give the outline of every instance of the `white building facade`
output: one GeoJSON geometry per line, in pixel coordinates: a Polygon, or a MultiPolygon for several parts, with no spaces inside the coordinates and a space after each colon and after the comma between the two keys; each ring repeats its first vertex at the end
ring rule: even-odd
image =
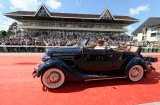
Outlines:
{"type": "Polygon", "coordinates": [[[152,17],[148,19],[140,26],[131,34],[134,35],[133,40],[142,41],[160,41],[160,18],[152,17]]]}

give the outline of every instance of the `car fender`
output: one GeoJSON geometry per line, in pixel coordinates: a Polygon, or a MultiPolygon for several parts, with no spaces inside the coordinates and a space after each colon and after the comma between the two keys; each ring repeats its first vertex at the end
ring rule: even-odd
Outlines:
{"type": "Polygon", "coordinates": [[[44,62],[40,67],[38,71],[37,77],[41,76],[45,71],[51,68],[57,68],[63,71],[66,77],[70,79],[74,79],[72,78],[76,79],[80,79],[76,77],[80,77],[83,78],[83,75],[82,75],[78,73],[73,70],[71,69],[73,68],[71,68],[64,62],[60,60],[49,60],[45,62],[44,62]]]}
{"type": "Polygon", "coordinates": [[[133,57],[135,58],[131,58],[126,61],[123,66],[122,69],[126,71],[125,72],[133,66],[136,65],[141,65],[144,69],[145,70],[150,70],[150,69],[147,65],[147,64],[142,58],[138,57],[133,57]]]}

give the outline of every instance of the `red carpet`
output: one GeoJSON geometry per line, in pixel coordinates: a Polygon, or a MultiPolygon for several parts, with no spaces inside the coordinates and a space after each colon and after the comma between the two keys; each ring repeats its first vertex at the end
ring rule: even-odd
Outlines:
{"type": "MultiPolygon", "coordinates": [[[[134,82],[129,82],[125,79],[113,79],[107,80],[89,81],[85,82],[83,81],[67,82],[62,88],[54,90],[47,90],[43,87],[41,83],[40,78],[33,79],[31,74],[32,74],[34,66],[35,67],[37,67],[37,63],[40,62],[40,56],[0,56],[0,105],[130,105],[151,102],[160,101],[160,60],[159,61],[158,63],[153,64],[157,71],[152,73],[152,74],[147,75],[147,79],[143,78],[140,82],[132,83],[134,82]]],[[[156,56],[160,59],[160,55],[153,55],[151,56],[156,56]]]]}

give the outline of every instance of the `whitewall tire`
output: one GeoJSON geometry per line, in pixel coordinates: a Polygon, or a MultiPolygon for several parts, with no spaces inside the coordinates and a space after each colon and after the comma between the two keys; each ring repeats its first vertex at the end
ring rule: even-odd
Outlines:
{"type": "Polygon", "coordinates": [[[131,81],[136,82],[141,80],[144,74],[144,70],[142,66],[138,65],[134,65],[134,66],[130,68],[127,72],[128,79],[131,81]]]}
{"type": "Polygon", "coordinates": [[[64,84],[65,80],[65,76],[63,72],[64,71],[60,71],[62,70],[55,68],[51,68],[53,69],[50,69],[44,72],[42,76],[41,77],[42,84],[48,88],[53,89],[59,88],[60,87],[64,84]]]}

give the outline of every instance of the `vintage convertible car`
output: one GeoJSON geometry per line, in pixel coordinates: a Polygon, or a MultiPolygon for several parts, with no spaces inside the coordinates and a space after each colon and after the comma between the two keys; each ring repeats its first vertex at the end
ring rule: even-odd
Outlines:
{"type": "Polygon", "coordinates": [[[155,57],[145,57],[140,54],[140,48],[138,47],[133,47],[130,51],[124,50],[104,49],[93,49],[85,47],[74,47],[70,48],[51,48],[47,49],[45,55],[42,56],[42,62],[38,64],[38,69],[35,69],[33,73],[33,78],[42,76],[41,77],[41,81],[44,86],[48,88],[53,89],[58,88],[62,86],[66,80],[84,80],[97,79],[118,78],[127,78],[131,81],[135,82],[140,80],[148,74],[153,70],[155,70],[156,69],[152,67],[152,62],[157,62],[158,59],[155,57]]]}

